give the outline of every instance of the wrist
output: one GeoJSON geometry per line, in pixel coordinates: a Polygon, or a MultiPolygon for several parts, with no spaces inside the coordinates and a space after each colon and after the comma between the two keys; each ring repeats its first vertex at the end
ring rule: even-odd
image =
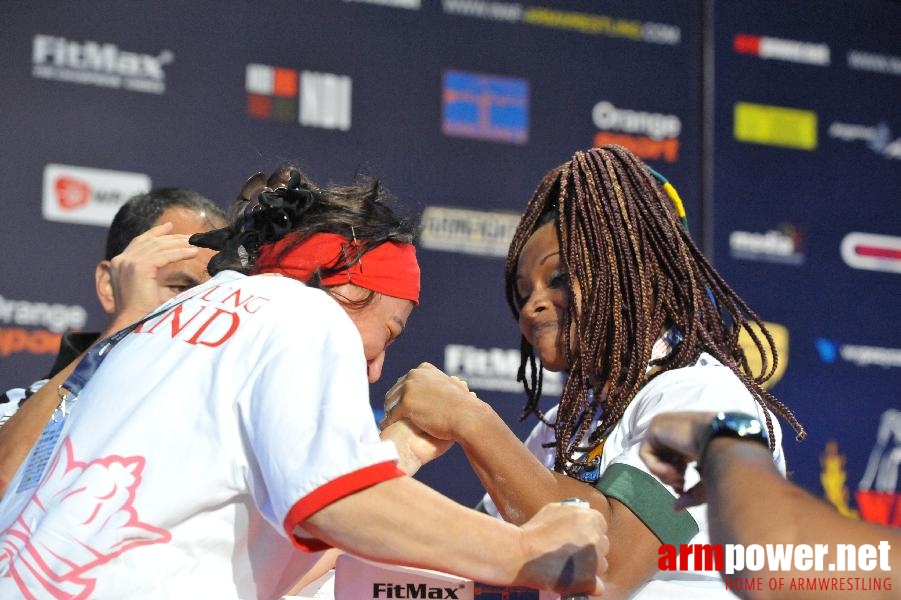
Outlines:
{"type": "Polygon", "coordinates": [[[487,435],[486,430],[497,417],[495,411],[485,402],[475,397],[471,397],[467,402],[465,410],[461,410],[453,426],[453,439],[465,448],[487,435]]]}
{"type": "Polygon", "coordinates": [[[719,412],[712,417],[707,427],[703,428],[697,443],[698,453],[697,469],[703,474],[704,466],[707,462],[707,456],[714,441],[724,438],[739,442],[752,442],[764,446],[769,452],[769,438],[766,428],[755,418],[743,413],[733,412],[719,412]]]}

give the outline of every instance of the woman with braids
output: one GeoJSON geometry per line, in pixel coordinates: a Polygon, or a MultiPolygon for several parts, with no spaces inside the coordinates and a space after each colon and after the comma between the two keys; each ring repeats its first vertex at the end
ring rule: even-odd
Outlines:
{"type": "MultiPolygon", "coordinates": [[[[376,560],[441,569],[486,582],[553,588],[560,592],[601,591],[605,543],[603,517],[584,508],[552,504],[523,526],[504,523],[456,504],[402,473],[395,444],[380,440],[368,400],[368,382],[378,379],[387,346],[400,335],[419,296],[419,276],[410,223],[394,215],[379,184],[320,188],[288,168],[267,179],[257,174],[243,190],[232,226],[193,237],[194,243],[221,251],[209,264],[213,279],[181,294],[146,317],[94,346],[60,390],[61,406],[0,504],[0,598],[280,598],[320,556],[316,551],[333,545],[376,560]]],[[[406,423],[384,434],[403,441],[401,452],[429,450],[406,423]]]]}
{"type": "Polygon", "coordinates": [[[623,147],[607,146],[578,153],[543,178],[527,207],[511,243],[506,264],[506,296],[522,333],[522,360],[519,373],[529,400],[525,410],[541,420],[523,446],[499,416],[487,405],[429,364],[406,374],[386,395],[387,425],[404,418],[438,440],[458,442],[487,491],[484,509],[519,524],[547,502],[575,496],[587,501],[607,518],[610,547],[606,598],[658,598],[728,596],[715,571],[659,572],[660,546],[707,542],[705,509],[674,510],[674,491],[648,472],[638,453],[647,425],[656,413],[677,410],[739,411],[756,416],[763,424],[773,458],[784,473],[780,427],[772,413],[782,416],[803,436],[803,431],[791,412],[760,386],[775,370],[775,344],[761,321],[717,273],[689,238],[663,185],[649,168],[623,147]],[[559,404],[543,415],[539,408],[541,368],[568,373],[559,404]],[[747,331],[762,354],[774,357],[761,374],[752,374],[737,339],[741,330],[747,331]]]}

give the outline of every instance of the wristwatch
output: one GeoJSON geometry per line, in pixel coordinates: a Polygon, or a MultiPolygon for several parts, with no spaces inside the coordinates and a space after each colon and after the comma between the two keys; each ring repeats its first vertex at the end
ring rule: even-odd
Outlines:
{"type": "Polygon", "coordinates": [[[717,437],[724,437],[759,442],[769,450],[769,437],[766,428],[755,418],[747,414],[736,412],[719,412],[713,418],[699,441],[699,458],[697,462],[697,470],[701,472],[703,461],[711,440],[717,437]]]}

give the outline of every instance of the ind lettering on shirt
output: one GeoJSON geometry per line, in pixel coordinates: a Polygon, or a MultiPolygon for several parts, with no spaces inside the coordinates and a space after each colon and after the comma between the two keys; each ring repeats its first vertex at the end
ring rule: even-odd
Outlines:
{"type": "Polygon", "coordinates": [[[178,304],[161,315],[138,326],[133,333],[156,334],[167,334],[173,339],[180,339],[190,344],[217,347],[225,343],[240,327],[241,319],[257,312],[271,300],[268,298],[256,295],[236,287],[217,285],[184,303],[178,304]]]}

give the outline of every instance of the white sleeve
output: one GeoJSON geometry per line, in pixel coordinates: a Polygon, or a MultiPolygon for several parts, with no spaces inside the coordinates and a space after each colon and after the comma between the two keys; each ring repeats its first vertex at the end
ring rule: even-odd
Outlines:
{"type": "MultiPolygon", "coordinates": [[[[627,433],[622,442],[622,454],[611,458],[611,463],[620,462],[630,464],[644,470],[648,469],[638,454],[641,443],[654,416],[664,412],[687,411],[734,411],[750,414],[764,423],[766,418],[764,410],[754,399],[750,392],[728,367],[718,363],[705,365],[703,356],[697,366],[665,373],[649,384],[646,389],[636,397],[624,416],[624,420],[628,420],[627,433]]],[[[775,416],[771,415],[775,434],[776,464],[784,466],[781,445],[781,429],[775,416]]]]}
{"type": "Polygon", "coordinates": [[[265,355],[269,358],[260,370],[254,371],[251,394],[240,394],[239,407],[241,424],[252,454],[249,461],[256,469],[253,485],[255,499],[261,511],[275,526],[294,538],[295,526],[326,505],[346,495],[400,474],[396,466],[397,452],[392,442],[381,442],[369,402],[366,364],[358,331],[344,312],[333,300],[322,296],[293,312],[300,318],[280,321],[266,341],[265,355]]]}

